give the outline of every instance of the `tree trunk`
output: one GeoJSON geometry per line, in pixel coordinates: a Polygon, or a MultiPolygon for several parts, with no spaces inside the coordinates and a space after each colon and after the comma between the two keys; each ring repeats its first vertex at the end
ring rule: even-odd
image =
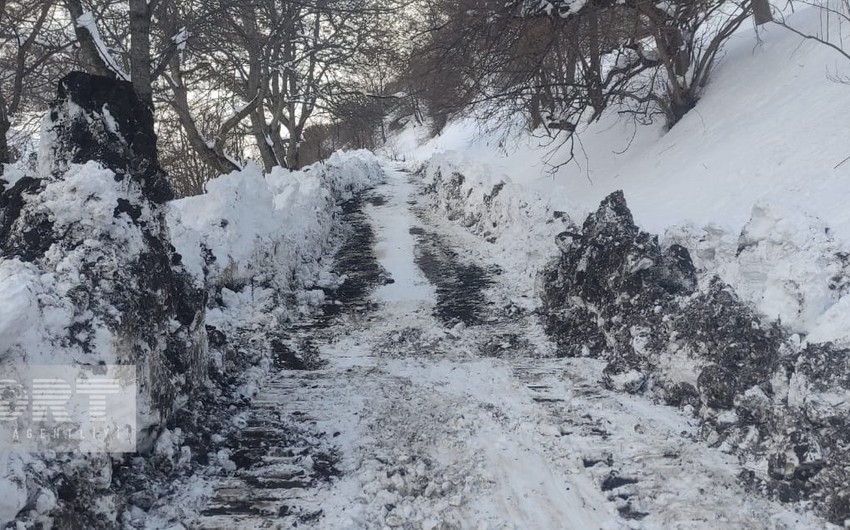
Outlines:
{"type": "Polygon", "coordinates": [[[273,148],[268,141],[270,137],[267,125],[261,111],[257,110],[251,114],[251,126],[264,167],[267,172],[270,172],[274,166],[278,165],[277,159],[273,148]]]}
{"type": "Polygon", "coordinates": [[[151,14],[148,0],[129,0],[130,37],[131,45],[130,49],[131,79],[134,87],[143,103],[153,111],[153,103],[151,71],[151,47],[150,43],[151,21],[151,14]]]}
{"type": "Polygon", "coordinates": [[[762,25],[773,21],[769,0],[752,0],[752,7],[756,25],[762,25]]]}
{"type": "Polygon", "coordinates": [[[81,0],[65,0],[66,7],[72,19],[75,35],[79,43],[81,54],[81,64],[84,70],[92,74],[115,78],[116,74],[110,69],[106,65],[97,50],[93,37],[87,29],[78,25],[78,20],[84,13],[81,0]]]}
{"type": "Polygon", "coordinates": [[[290,135],[286,144],[286,167],[291,170],[296,170],[299,166],[298,132],[291,130],[289,132],[290,135]]]}
{"type": "MultiPolygon", "coordinates": [[[[0,176],[2,176],[4,172],[2,164],[9,163],[10,159],[7,141],[7,136],[10,126],[7,113],[7,104],[2,92],[2,86],[0,86],[0,176]]],[[[5,14],[6,4],[6,0],[0,0],[0,22],[5,14]]]]}
{"type": "MultiPolygon", "coordinates": [[[[10,127],[10,123],[8,119],[6,103],[2,93],[0,93],[0,164],[9,163],[10,161],[10,155],[7,143],[7,134],[10,127]]],[[[2,166],[0,166],[0,176],[3,173],[2,166]]]]}

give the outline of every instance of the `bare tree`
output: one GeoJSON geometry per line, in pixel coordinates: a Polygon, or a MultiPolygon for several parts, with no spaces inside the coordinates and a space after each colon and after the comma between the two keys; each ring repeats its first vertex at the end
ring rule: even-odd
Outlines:
{"type": "Polygon", "coordinates": [[[22,124],[28,113],[40,111],[52,96],[54,82],[60,72],[57,66],[56,57],[70,48],[71,42],[62,30],[54,4],[51,0],[0,0],[0,163],[9,162],[12,154],[8,142],[8,135],[15,119],[22,124]]]}
{"type": "Polygon", "coordinates": [[[299,152],[306,128],[320,114],[328,120],[341,99],[363,92],[352,85],[363,54],[382,33],[377,15],[389,11],[389,0],[306,0],[299,2],[285,2],[281,0],[246,0],[242,2],[197,2],[179,3],[163,0],[154,14],[155,23],[163,35],[186,35],[179,53],[172,54],[162,79],[166,89],[157,96],[175,113],[183,127],[186,139],[204,161],[219,172],[238,167],[240,159],[253,156],[259,158],[267,169],[277,165],[293,168],[301,166],[299,152]],[[247,138],[251,139],[244,152],[228,152],[228,145],[241,144],[247,138]],[[211,114],[219,117],[218,126],[200,118],[211,114]]]}
{"type": "Polygon", "coordinates": [[[612,1],[608,0],[554,0],[548,1],[516,0],[506,3],[495,0],[442,0],[443,11],[437,18],[422,53],[414,57],[413,71],[427,72],[425,94],[430,83],[444,99],[430,97],[430,113],[444,121],[436,107],[453,112],[473,112],[486,121],[512,122],[517,113],[525,113],[532,128],[543,126],[551,135],[572,134],[581,120],[595,120],[614,103],[624,110],[650,119],[653,114],[662,113],[671,127],[695,105],[715,65],[725,42],[754,12],[750,0],[672,0],[662,4],[651,0],[612,1]],[[445,101],[445,94],[453,94],[450,101],[445,101]]]}

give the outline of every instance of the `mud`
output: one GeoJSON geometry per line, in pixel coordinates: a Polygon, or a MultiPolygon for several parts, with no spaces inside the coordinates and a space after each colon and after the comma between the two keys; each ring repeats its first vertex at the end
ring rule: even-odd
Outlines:
{"type": "Polygon", "coordinates": [[[458,255],[435,233],[415,227],[409,231],[416,237],[415,262],[429,281],[437,287],[437,299],[434,314],[440,321],[449,326],[462,323],[468,326],[479,325],[485,323],[488,306],[485,290],[493,284],[491,273],[497,271],[489,271],[475,264],[461,262],[458,255]]]}

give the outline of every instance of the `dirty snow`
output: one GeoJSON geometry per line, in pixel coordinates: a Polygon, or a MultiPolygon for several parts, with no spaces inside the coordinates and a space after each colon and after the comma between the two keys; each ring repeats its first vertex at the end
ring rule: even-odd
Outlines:
{"type": "MultiPolygon", "coordinates": [[[[185,502],[179,512],[171,502],[155,511],[148,528],[165,528],[178,512],[185,522],[207,528],[479,528],[483,529],[524,528],[826,528],[827,524],[805,512],[806,506],[782,506],[743,490],[736,477],[742,469],[735,458],[700,441],[696,421],[684,412],[637,397],[606,391],[598,384],[603,363],[588,359],[557,359],[541,328],[528,300],[528,278],[490,267],[492,286],[484,291],[486,306],[481,325],[448,325],[435,310],[440,301],[415,261],[427,232],[454,251],[440,259],[489,264],[490,243],[445,217],[417,192],[419,178],[394,168],[387,168],[387,183],[376,188],[364,210],[375,232],[374,257],[394,282],[376,287],[371,296],[377,308],[346,313],[327,328],[307,331],[325,365],[316,371],[283,371],[273,376],[256,398],[256,411],[242,417],[242,425],[255,425],[260,418],[273,417],[300,433],[289,454],[272,445],[265,460],[241,468],[231,462],[231,450],[224,450],[229,471],[217,472],[176,496],[185,502]],[[335,455],[338,475],[326,480],[297,479],[288,486],[270,485],[282,476],[307,477],[319,464],[309,447],[335,455]],[[249,479],[257,484],[247,491],[240,485],[249,479]]],[[[444,272],[454,270],[449,262],[435,264],[444,272]]]]}

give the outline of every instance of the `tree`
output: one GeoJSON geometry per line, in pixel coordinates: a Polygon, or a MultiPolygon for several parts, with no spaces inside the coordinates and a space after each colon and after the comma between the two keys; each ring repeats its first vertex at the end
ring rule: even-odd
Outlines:
{"type": "Polygon", "coordinates": [[[429,81],[442,94],[453,94],[448,103],[432,98],[431,104],[455,111],[473,112],[484,120],[510,122],[519,113],[525,114],[532,129],[541,126],[552,136],[566,132],[570,139],[580,121],[597,119],[615,103],[624,111],[649,118],[660,112],[672,128],[696,103],[726,41],[754,12],[750,0],[673,0],[662,3],[651,0],[550,0],[514,0],[506,3],[495,0],[441,0],[442,11],[429,32],[432,37],[414,60],[414,69],[429,72],[429,81]]]}
{"type": "Polygon", "coordinates": [[[753,0],[753,12],[756,25],[762,25],[773,21],[772,10],[769,0],[753,0]]]}
{"type": "Polygon", "coordinates": [[[163,96],[178,116],[193,146],[210,165],[222,169],[244,154],[228,155],[223,149],[234,135],[249,135],[252,139],[247,155],[256,155],[267,169],[279,165],[294,169],[301,165],[299,151],[306,126],[320,113],[330,114],[340,100],[359,93],[352,85],[352,72],[367,47],[373,45],[381,34],[378,15],[392,9],[386,4],[372,0],[306,0],[299,2],[285,2],[281,0],[247,0],[237,3],[192,3],[171,8],[183,16],[157,17],[167,33],[176,31],[175,20],[183,20],[191,35],[183,52],[172,57],[167,80],[171,93],[163,96]],[[207,139],[195,123],[200,112],[224,101],[232,111],[221,119],[217,130],[207,130],[207,139]],[[192,97],[199,90],[215,94],[215,100],[192,97]]]}
{"type": "Polygon", "coordinates": [[[71,43],[61,30],[61,25],[57,23],[57,16],[54,4],[51,0],[0,0],[0,163],[10,162],[12,158],[11,148],[8,144],[8,136],[14,120],[23,124],[28,114],[41,111],[51,99],[54,88],[53,83],[59,72],[56,65],[56,56],[69,48],[71,43]]]}

